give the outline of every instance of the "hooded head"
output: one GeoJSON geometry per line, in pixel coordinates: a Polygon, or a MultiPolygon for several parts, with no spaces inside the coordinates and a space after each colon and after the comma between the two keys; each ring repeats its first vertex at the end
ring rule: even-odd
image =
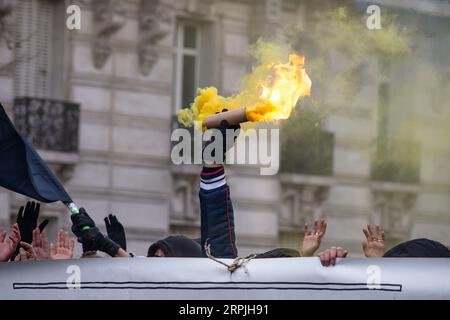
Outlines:
{"type": "Polygon", "coordinates": [[[293,249],[287,248],[277,248],[264,253],[259,254],[255,257],[258,258],[274,258],[293,257],[300,257],[300,255],[298,251],[293,249]]]}
{"type": "Polygon", "coordinates": [[[149,248],[147,257],[161,256],[168,257],[203,257],[202,251],[199,242],[181,235],[176,235],[174,236],[170,236],[164,239],[158,241],[152,244],[149,248]]]}
{"type": "Polygon", "coordinates": [[[450,252],[449,248],[440,243],[436,241],[431,240],[422,238],[423,239],[416,239],[404,242],[394,247],[385,253],[383,257],[406,257],[429,258],[433,258],[446,257],[450,258],[450,252]]]}

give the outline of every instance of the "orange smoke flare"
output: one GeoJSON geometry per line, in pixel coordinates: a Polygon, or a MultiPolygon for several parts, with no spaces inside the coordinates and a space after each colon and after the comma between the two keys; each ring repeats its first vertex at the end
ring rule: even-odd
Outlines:
{"type": "Polygon", "coordinates": [[[304,57],[292,53],[289,57],[289,62],[285,64],[276,64],[269,67],[275,71],[275,77],[272,84],[262,84],[262,92],[260,96],[261,102],[255,105],[246,108],[247,119],[254,122],[269,121],[287,119],[290,115],[301,96],[310,96],[311,85],[311,81],[304,68],[304,57]]]}
{"type": "Polygon", "coordinates": [[[304,96],[309,96],[311,91],[311,81],[304,67],[304,57],[296,54],[290,54],[286,63],[274,63],[262,65],[254,69],[251,75],[258,80],[255,85],[249,86],[238,94],[231,97],[223,97],[219,95],[216,88],[212,87],[200,89],[199,94],[195,99],[190,109],[184,109],[179,112],[178,116],[179,122],[187,126],[191,126],[195,120],[200,121],[203,125],[203,129],[216,126],[222,119],[229,119],[234,124],[249,121],[254,122],[271,121],[275,121],[288,118],[295,107],[299,99],[304,96]],[[245,109],[245,112],[230,112],[229,115],[215,115],[225,109],[230,110],[245,109]]]}

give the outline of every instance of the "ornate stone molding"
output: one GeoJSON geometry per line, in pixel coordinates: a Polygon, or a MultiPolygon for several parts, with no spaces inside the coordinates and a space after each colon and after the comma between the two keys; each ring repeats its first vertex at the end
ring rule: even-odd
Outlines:
{"type": "Polygon", "coordinates": [[[282,11],[283,9],[282,0],[253,0],[252,7],[255,9],[250,11],[249,23],[250,33],[251,37],[256,39],[262,36],[271,38],[270,37],[274,36],[282,23],[282,11]]]}
{"type": "Polygon", "coordinates": [[[116,0],[96,0],[91,2],[92,12],[93,10],[93,19],[94,31],[96,38],[93,44],[92,51],[94,66],[98,69],[102,68],[112,52],[111,38],[116,32],[122,28],[126,21],[125,9],[120,1],[116,0]]]}
{"type": "Polygon", "coordinates": [[[283,196],[282,218],[280,221],[282,225],[293,227],[300,227],[306,222],[310,222],[322,215],[322,204],[327,197],[329,192],[329,186],[305,185],[300,185],[295,187],[287,187],[284,189],[283,196]]]}
{"type": "Polygon", "coordinates": [[[199,17],[206,17],[214,15],[216,11],[215,10],[215,4],[218,3],[218,0],[186,0],[183,5],[182,10],[187,14],[199,17]]]}
{"type": "Polygon", "coordinates": [[[174,197],[172,202],[174,211],[173,212],[173,218],[178,219],[194,221],[199,217],[199,211],[197,197],[198,189],[193,186],[197,185],[196,181],[190,177],[182,177],[178,176],[174,178],[174,197]]]}
{"type": "Polygon", "coordinates": [[[190,225],[199,220],[200,214],[200,207],[198,194],[199,190],[199,174],[198,169],[194,166],[188,166],[183,168],[179,168],[173,165],[172,169],[173,185],[171,201],[171,221],[181,225],[190,225]]]}
{"type": "Polygon", "coordinates": [[[160,0],[141,0],[139,6],[139,37],[138,54],[140,70],[143,75],[148,75],[151,70],[157,61],[158,55],[156,48],[156,44],[170,32],[168,27],[166,26],[171,24],[172,19],[169,10],[162,5],[160,0]]]}
{"type": "Polygon", "coordinates": [[[379,223],[392,239],[404,240],[409,238],[413,222],[412,210],[415,205],[418,193],[398,190],[383,190],[377,189],[372,191],[372,204],[375,216],[371,219],[379,223]]]}
{"type": "Polygon", "coordinates": [[[12,50],[13,46],[13,29],[11,19],[12,21],[12,14],[14,6],[12,0],[0,0],[0,44],[3,40],[6,42],[8,49],[12,50]]]}
{"type": "Polygon", "coordinates": [[[322,210],[324,201],[326,200],[329,194],[329,190],[332,183],[331,179],[325,177],[305,176],[288,174],[284,174],[281,176],[282,186],[282,207],[280,221],[280,225],[288,227],[300,228],[305,222],[309,223],[315,219],[322,217],[322,210]]]}
{"type": "Polygon", "coordinates": [[[60,179],[64,183],[70,180],[73,176],[76,166],[79,162],[80,158],[79,154],[72,154],[68,155],[57,153],[52,153],[47,151],[39,150],[39,151],[43,158],[48,164],[51,169],[60,179]]]}

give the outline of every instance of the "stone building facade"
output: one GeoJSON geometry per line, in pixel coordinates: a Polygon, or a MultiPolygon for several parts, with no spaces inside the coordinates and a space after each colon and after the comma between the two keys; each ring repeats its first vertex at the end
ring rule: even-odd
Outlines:
{"type": "MultiPolygon", "coordinates": [[[[198,178],[200,167],[172,165],[170,158],[172,128],[177,126],[174,115],[191,101],[198,86],[215,85],[224,96],[239,90],[239,81],[251,67],[246,47],[262,35],[270,35],[280,24],[299,23],[308,14],[301,0],[77,0],[0,0],[0,100],[18,124],[24,117],[31,120],[25,123],[35,128],[35,143],[43,156],[59,175],[76,203],[85,207],[99,224],[107,213],[115,213],[125,226],[130,250],[144,255],[150,243],[171,233],[180,233],[199,236],[198,178]],[[81,8],[81,30],[70,30],[66,27],[67,9],[73,3],[81,8]],[[64,142],[47,141],[58,135],[66,136],[64,142]],[[76,123],[71,132],[67,132],[70,123],[76,123]]],[[[228,170],[234,205],[238,245],[242,254],[261,251],[278,246],[295,246],[302,235],[302,224],[324,216],[329,224],[324,245],[337,244],[348,248],[355,255],[361,255],[362,227],[368,223],[383,223],[392,243],[405,239],[424,236],[449,243],[448,230],[450,226],[450,124],[446,121],[450,107],[448,96],[439,99],[430,91],[418,91],[402,86],[402,77],[416,77],[416,86],[423,86],[419,64],[411,60],[409,65],[391,71],[387,81],[375,64],[357,100],[359,104],[351,112],[341,109],[328,116],[324,130],[333,134],[333,173],[325,176],[306,175],[301,173],[281,173],[275,176],[261,176],[255,168],[234,166],[228,170]],[[393,92],[402,92],[401,98],[392,98],[391,104],[403,106],[422,119],[417,134],[421,149],[419,180],[407,183],[391,182],[373,178],[373,159],[370,146],[378,136],[377,102],[387,85],[393,92]]],[[[437,35],[439,42],[418,35],[415,39],[414,58],[425,63],[448,64],[450,8],[447,1],[415,1],[403,8],[400,2],[385,0],[377,3],[416,15],[424,21],[443,25],[447,32],[437,35]]],[[[2,189],[0,193],[0,226],[9,224],[25,198],[2,189]]],[[[44,206],[42,215],[51,218],[50,230],[71,225],[66,210],[60,203],[44,206]]],[[[438,91],[448,89],[448,79],[438,91]]],[[[345,103],[332,99],[338,105],[345,103]]]]}

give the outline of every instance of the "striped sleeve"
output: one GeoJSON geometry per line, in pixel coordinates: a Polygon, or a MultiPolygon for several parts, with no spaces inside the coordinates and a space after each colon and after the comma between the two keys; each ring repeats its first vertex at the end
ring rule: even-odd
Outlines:
{"type": "Polygon", "coordinates": [[[224,168],[223,166],[219,166],[217,167],[203,167],[200,177],[200,188],[203,190],[212,190],[217,189],[227,184],[226,183],[224,168]]]}

